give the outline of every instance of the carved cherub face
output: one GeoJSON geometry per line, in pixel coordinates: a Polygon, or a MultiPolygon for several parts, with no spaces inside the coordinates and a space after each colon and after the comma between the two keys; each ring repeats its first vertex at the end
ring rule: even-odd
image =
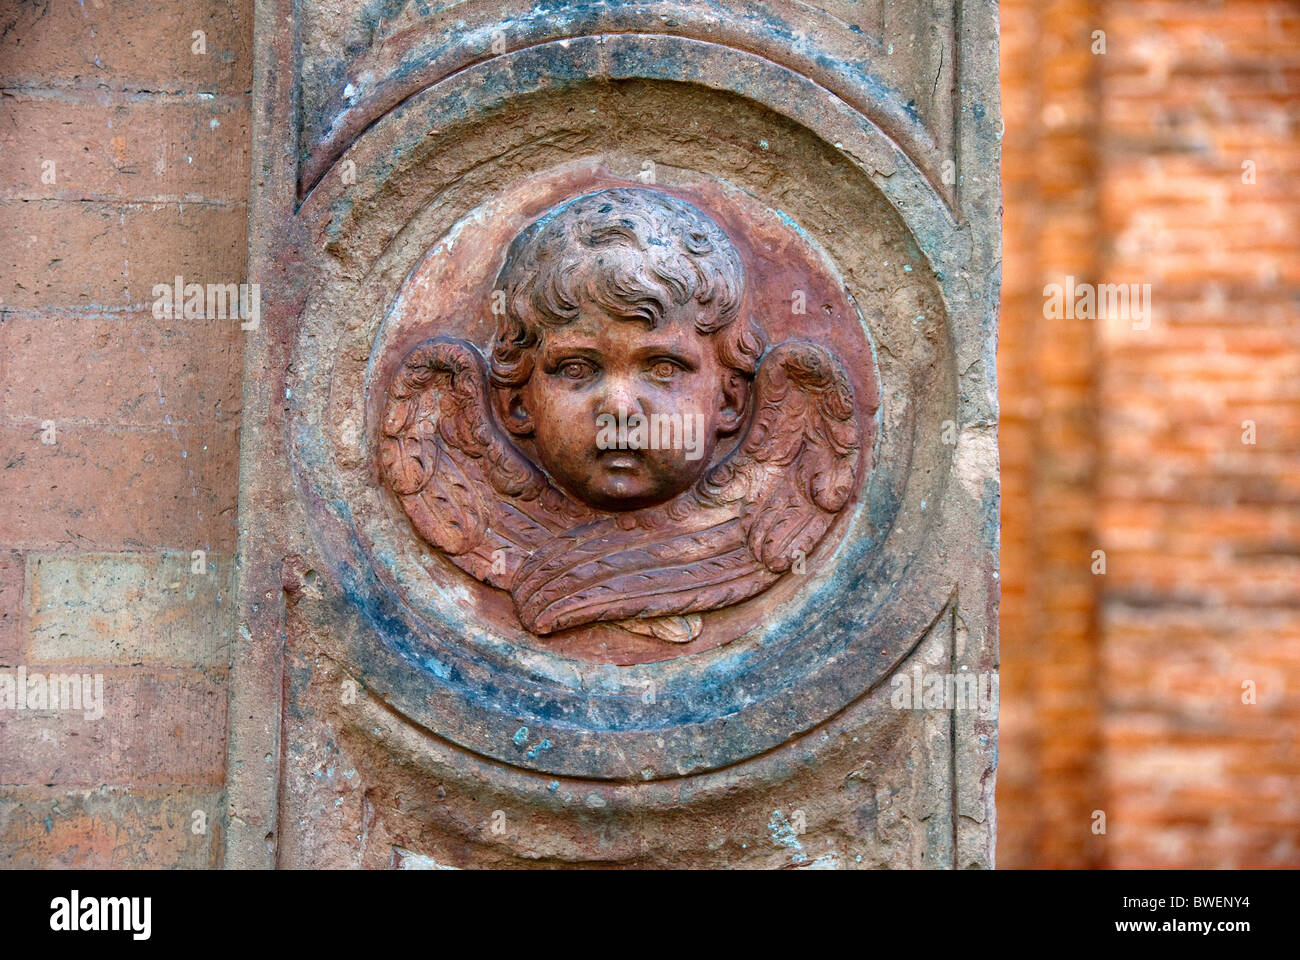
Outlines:
{"type": "Polygon", "coordinates": [[[695,207],[657,191],[621,187],[587,195],[559,207],[521,233],[512,245],[496,288],[504,295],[491,360],[494,404],[499,421],[516,437],[532,439],[540,465],[571,496],[600,510],[631,510],[663,503],[689,489],[711,464],[719,438],[741,428],[752,378],[766,343],[759,328],[740,313],[744,278],[740,255],[720,228],[695,207]]]}
{"type": "Polygon", "coordinates": [[[714,344],[696,330],[697,305],[671,306],[657,323],[614,317],[596,304],[584,304],[576,321],[552,330],[537,349],[532,376],[522,388],[505,392],[505,419],[518,433],[521,426],[531,430],[542,467],[572,495],[592,506],[608,510],[634,509],[665,502],[691,487],[711,463],[718,438],[740,427],[748,391],[748,379],[720,363],[714,344]]]}
{"type": "Polygon", "coordinates": [[[652,189],[618,188],[585,195],[560,206],[524,229],[511,245],[491,299],[498,326],[487,360],[474,343],[441,335],[410,348],[388,388],[379,453],[382,475],[422,538],[479,581],[510,592],[522,627],[540,636],[604,621],[630,633],[686,644],[701,635],[703,612],[729,606],[767,589],[819,544],[853,494],[862,439],[851,380],[826,346],[790,339],[767,351],[764,335],[743,310],[744,271],[739,253],[717,224],[688,203],[652,189]],[[737,433],[752,414],[757,427],[723,457],[718,437],[737,433]],[[672,500],[671,509],[627,515],[672,500]]]}

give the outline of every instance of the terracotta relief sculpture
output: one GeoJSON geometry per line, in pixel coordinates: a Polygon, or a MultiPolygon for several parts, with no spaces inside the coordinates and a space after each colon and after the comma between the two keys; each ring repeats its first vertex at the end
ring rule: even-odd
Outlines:
{"type": "Polygon", "coordinates": [[[498,328],[486,357],[470,342],[444,337],[423,341],[407,354],[389,386],[380,442],[381,472],[420,536],[476,579],[511,593],[522,626],[540,636],[601,620],[664,641],[689,642],[702,632],[701,613],[741,602],[769,588],[820,543],[855,488],[862,441],[851,384],[836,358],[818,344],[793,339],[770,348],[747,303],[743,262],[734,244],[712,219],[682,200],[648,188],[614,188],[582,196],[552,210],[521,233],[511,246],[492,295],[498,328]]]}

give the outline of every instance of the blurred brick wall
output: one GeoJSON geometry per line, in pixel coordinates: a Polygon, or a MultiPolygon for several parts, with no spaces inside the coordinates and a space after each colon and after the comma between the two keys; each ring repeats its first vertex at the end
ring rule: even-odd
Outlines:
{"type": "MultiPolygon", "coordinates": [[[[1300,353],[1297,164],[1300,13],[1295,2],[1003,0],[1005,283],[1000,355],[1004,497],[1002,738],[999,795],[999,866],[1300,866],[1300,353]],[[1148,331],[1118,321],[1044,320],[1042,287],[1069,274],[1084,282],[1151,282],[1155,310],[1148,331]],[[1091,833],[1093,810],[1107,812],[1107,835],[1091,833]],[[1106,550],[1106,574],[1091,573],[1095,549],[1106,550]],[[1240,703],[1245,680],[1256,683],[1256,705],[1240,703]],[[1091,53],[1095,29],[1106,31],[1106,54],[1091,53]],[[1255,422],[1256,444],[1240,442],[1244,420],[1255,422]],[[1254,163],[1255,184],[1242,183],[1242,162],[1254,163]]],[[[252,4],[87,0],[79,3],[7,3],[0,12],[0,204],[8,236],[0,272],[0,666],[103,674],[106,718],[93,726],[74,714],[0,713],[0,865],[208,865],[218,860],[225,749],[231,555],[235,540],[241,333],[231,321],[155,321],[150,288],[179,274],[196,283],[244,279],[252,4]],[[207,573],[190,574],[190,554],[206,550],[207,573]],[[194,810],[205,811],[208,832],[192,832],[194,810]],[[194,30],[204,30],[206,53],[193,53],[194,30]],[[41,443],[50,420],[57,443],[41,443]]]]}
{"type": "Polygon", "coordinates": [[[242,334],[236,320],[155,320],[151,288],[180,274],[189,282],[241,282],[245,266],[251,72],[251,0],[222,4],[137,0],[12,2],[0,6],[0,203],[6,238],[0,265],[0,667],[103,675],[105,716],[93,724],[77,712],[0,711],[0,866],[158,866],[215,864],[219,852],[225,758],[231,559],[235,541],[242,334]],[[194,550],[206,551],[205,572],[190,572],[194,550]]]}
{"type": "Polygon", "coordinates": [[[1004,496],[999,866],[1216,867],[1300,866],[1300,258],[1300,4],[1283,0],[1139,0],[1080,2],[1005,0],[1002,5],[1005,136],[1005,279],[1000,351],[1004,496]],[[1043,319],[1043,287],[1068,275],[1092,283],[1151,283],[1150,329],[1123,317],[1101,320],[1043,319]],[[1091,832],[1095,809],[1106,813],[1106,836],[1091,832]],[[1093,550],[1105,550],[1105,574],[1093,575],[1093,550]],[[1093,54],[1094,30],[1104,30],[1105,54],[1093,54]],[[1253,683],[1256,703],[1242,703],[1245,682],[1253,683]]]}

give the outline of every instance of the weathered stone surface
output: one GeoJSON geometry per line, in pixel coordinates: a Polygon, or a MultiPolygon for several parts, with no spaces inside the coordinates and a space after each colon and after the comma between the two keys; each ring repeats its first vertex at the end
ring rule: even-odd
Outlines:
{"type": "Polygon", "coordinates": [[[28,593],[29,663],[49,664],[67,661],[96,664],[158,662],[179,666],[226,666],[230,645],[230,626],[233,622],[231,584],[233,568],[228,554],[194,555],[175,553],[58,556],[29,553],[30,581],[28,593]]]}
{"type": "Polygon", "coordinates": [[[88,869],[124,869],[209,868],[217,866],[224,838],[221,831],[221,791],[184,788],[134,790],[130,788],[102,786],[92,790],[66,792],[48,788],[0,788],[0,867],[11,869],[65,868],[88,869]]]}
{"type": "Polygon", "coordinates": [[[98,4],[11,4],[0,16],[0,76],[7,86],[74,87],[83,82],[114,90],[138,91],[245,93],[248,84],[251,32],[248,28],[249,8],[243,4],[207,5],[130,0],[98,4]],[[197,46],[194,31],[203,31],[203,47],[197,46]]]}
{"type": "Polygon", "coordinates": [[[242,334],[236,320],[157,320],[147,310],[108,318],[77,316],[12,317],[7,320],[9,360],[1,398],[8,417],[62,423],[84,420],[143,426],[230,423],[238,417],[241,394],[237,368],[242,334]]]}
{"type": "Polygon", "coordinates": [[[7,708],[0,711],[0,784],[52,784],[90,787],[107,784],[164,784],[217,785],[223,777],[227,725],[223,674],[207,675],[191,671],[159,669],[147,674],[124,667],[107,668],[29,667],[26,672],[30,684],[33,673],[46,677],[51,673],[102,678],[102,716],[96,716],[89,708],[52,710],[7,708]]]}
{"type": "Polygon", "coordinates": [[[16,666],[21,661],[25,640],[23,604],[25,565],[24,556],[20,551],[0,551],[0,666],[16,666]]]}
{"type": "MultiPolygon", "coordinates": [[[[286,718],[284,789],[298,811],[297,819],[280,821],[281,856],[321,866],[383,868],[400,864],[404,851],[423,851],[444,866],[468,868],[521,866],[730,867],[922,868],[954,865],[954,806],[951,782],[951,710],[895,710],[886,686],[804,739],[768,756],[717,773],[651,784],[596,783],[557,776],[521,781],[499,766],[430,740],[424,732],[401,721],[363,688],[354,705],[341,702],[349,678],[327,657],[291,660],[288,669],[296,694],[286,718]]],[[[953,611],[946,611],[908,664],[947,672],[957,659],[952,644],[953,611]]],[[[970,825],[960,827],[970,845],[973,831],[987,829],[986,811],[967,806],[970,825]]],[[[986,864],[970,854],[965,867],[986,864]]]]}
{"type": "Polygon", "coordinates": [[[0,190],[4,198],[28,199],[159,201],[172,200],[180,203],[229,204],[242,203],[246,188],[230,175],[231,168],[246,168],[249,145],[247,104],[233,97],[200,101],[166,100],[159,102],[123,103],[113,109],[46,91],[37,94],[22,92],[6,102],[14,124],[0,136],[0,147],[8,156],[40,158],[41,162],[18,165],[0,190]],[[107,143],[102,142],[105,117],[111,121],[107,143]]]}
{"type": "Polygon", "coordinates": [[[237,500],[227,481],[236,469],[239,425],[189,425],[151,429],[53,421],[55,444],[42,443],[43,421],[32,420],[22,426],[0,426],[0,500],[22,506],[0,513],[0,536],[14,546],[50,550],[76,548],[95,550],[161,548],[227,550],[234,544],[233,525],[228,521],[237,500]]]}
{"type": "Polygon", "coordinates": [[[991,866],[996,715],[997,465],[993,355],[998,284],[996,26],[992,4],[893,4],[834,16],[801,4],[758,4],[742,19],[713,4],[573,4],[559,20],[539,6],[475,3],[378,19],[349,1],[262,8],[252,275],[267,294],[262,333],[246,354],[239,623],[232,709],[229,866],[672,865],[842,867],[991,866]],[[723,439],[699,468],[669,455],[600,460],[593,418],[619,408],[687,412],[694,403],[723,439]],[[732,282],[705,253],[734,244],[744,269],[742,319],[764,332],[752,365],[731,359],[719,394],[691,392],[701,362],[677,354],[707,344],[727,312],[700,289],[732,282]],[[556,224],[585,203],[592,234],[570,239],[576,260],[515,303],[509,298],[549,268],[520,236],[548,213],[556,224]],[[719,229],[683,226],[696,214],[674,215],[628,246],[606,246],[611,230],[637,233],[613,199],[635,195],[663,210],[682,201],[719,229]],[[944,695],[966,679],[979,701],[944,695]],[[654,266],[665,249],[691,268],[654,266]],[[650,332],[680,336],[651,350],[650,332]],[[530,333],[532,309],[550,317],[530,333]]]}
{"type": "Polygon", "coordinates": [[[0,267],[13,281],[4,291],[5,306],[36,310],[60,307],[88,309],[100,314],[125,308],[146,308],[154,301],[153,287],[180,275],[197,282],[237,282],[243,272],[246,255],[245,236],[248,212],[242,207],[158,202],[133,204],[124,208],[110,202],[51,199],[36,201],[0,199],[0,214],[9,226],[11,241],[3,250],[0,267]],[[60,229],[47,229],[50,222],[58,222],[60,229]]]}

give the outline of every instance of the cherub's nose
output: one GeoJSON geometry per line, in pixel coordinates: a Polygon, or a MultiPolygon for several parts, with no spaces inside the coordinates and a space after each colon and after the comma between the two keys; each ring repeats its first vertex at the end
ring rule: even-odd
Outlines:
{"type": "Polygon", "coordinates": [[[628,378],[610,377],[606,380],[606,387],[599,400],[597,415],[608,414],[618,417],[625,417],[635,414],[643,414],[640,399],[628,378]]]}

